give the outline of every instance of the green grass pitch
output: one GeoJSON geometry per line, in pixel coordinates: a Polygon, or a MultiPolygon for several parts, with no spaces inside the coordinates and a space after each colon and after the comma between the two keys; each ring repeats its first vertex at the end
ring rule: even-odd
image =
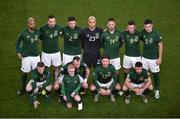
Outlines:
{"type": "MultiPolygon", "coordinates": [[[[176,117],[180,117],[180,74],[179,76],[180,68],[180,27],[180,0],[104,0],[13,0],[1,0],[0,5],[1,10],[0,11],[0,117],[103,117],[176,117]],[[20,69],[21,64],[17,57],[15,50],[15,46],[16,38],[19,32],[26,27],[26,19],[31,16],[35,17],[37,21],[37,27],[46,23],[48,14],[54,14],[57,19],[57,23],[65,25],[68,16],[73,15],[77,17],[78,25],[84,28],[87,26],[87,16],[93,15],[97,17],[97,25],[100,27],[105,28],[107,19],[110,17],[114,17],[117,22],[117,28],[121,30],[125,29],[128,20],[134,19],[137,24],[137,29],[142,29],[144,19],[151,18],[153,21],[155,28],[161,32],[164,40],[164,53],[163,62],[161,66],[161,100],[155,100],[153,92],[149,97],[149,104],[143,104],[139,97],[133,96],[130,104],[126,105],[124,102],[124,98],[119,96],[116,97],[116,103],[111,103],[108,97],[101,98],[99,103],[93,103],[93,95],[88,91],[88,95],[83,96],[84,108],[80,113],[75,106],[71,110],[66,109],[64,105],[58,103],[55,93],[51,94],[51,105],[45,105],[43,97],[40,97],[41,107],[35,110],[28,102],[28,96],[17,96],[16,92],[19,87],[20,69]]],[[[62,39],[60,39],[60,49],[63,50],[62,39]]],[[[124,51],[124,48],[120,50],[121,59],[124,51]]],[[[123,79],[123,72],[121,68],[121,79],[123,79]]]]}

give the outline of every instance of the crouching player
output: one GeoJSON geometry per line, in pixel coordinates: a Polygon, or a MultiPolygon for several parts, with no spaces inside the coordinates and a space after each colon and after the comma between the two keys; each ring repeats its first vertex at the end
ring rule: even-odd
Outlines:
{"type": "Polygon", "coordinates": [[[135,68],[130,70],[130,71],[127,76],[127,77],[123,86],[123,90],[126,97],[125,98],[125,103],[128,104],[130,103],[130,97],[131,99],[130,91],[136,92],[135,93],[136,95],[140,95],[142,98],[144,103],[148,103],[147,96],[146,98],[147,94],[149,94],[153,89],[153,88],[150,76],[147,70],[143,69],[142,67],[142,63],[140,62],[136,62],[135,64],[135,68]]]}
{"type": "MultiPolygon", "coordinates": [[[[64,74],[68,74],[68,68],[67,68],[69,64],[73,64],[75,67],[75,74],[79,74],[84,79],[80,89],[79,92],[80,90],[80,94],[85,94],[87,87],[88,89],[88,85],[87,81],[89,76],[90,71],[86,64],[82,62],[81,61],[80,57],[76,56],[73,58],[73,61],[68,63],[65,65],[61,67],[60,72],[60,76],[59,78],[61,78],[61,76],[66,75],[64,74]]],[[[59,100],[59,101],[62,100],[62,96],[61,98],[62,95],[59,81],[56,81],[54,85],[54,88],[58,94],[60,99],[59,100]]]]}
{"type": "Polygon", "coordinates": [[[79,89],[81,88],[81,83],[83,82],[83,78],[79,75],[75,74],[75,66],[73,64],[69,64],[67,68],[68,70],[68,74],[63,75],[60,80],[62,92],[63,94],[63,98],[66,102],[67,104],[67,108],[72,108],[72,99],[74,99],[78,104],[78,110],[82,110],[83,109],[83,105],[82,104],[81,99],[78,93],[79,93],[79,89]]]}
{"type": "Polygon", "coordinates": [[[43,96],[44,94],[47,101],[49,98],[49,94],[51,90],[52,86],[50,83],[51,83],[50,74],[50,72],[47,66],[46,68],[43,62],[38,62],[37,64],[37,68],[32,71],[32,78],[29,82],[26,87],[26,91],[28,92],[30,97],[30,101],[33,103],[34,107],[35,108],[39,107],[40,104],[36,97],[36,96],[38,93],[42,93],[43,96]]]}
{"type": "Polygon", "coordinates": [[[93,83],[90,88],[90,89],[94,94],[95,92],[95,95],[94,102],[98,102],[99,100],[99,96],[102,95],[102,96],[109,95],[111,97],[111,101],[114,102],[115,102],[115,98],[114,95],[119,92],[121,88],[119,84],[118,86],[117,80],[116,71],[113,65],[109,63],[111,62],[110,61],[108,57],[104,56],[101,60],[101,64],[96,67],[93,73],[93,83]]]}

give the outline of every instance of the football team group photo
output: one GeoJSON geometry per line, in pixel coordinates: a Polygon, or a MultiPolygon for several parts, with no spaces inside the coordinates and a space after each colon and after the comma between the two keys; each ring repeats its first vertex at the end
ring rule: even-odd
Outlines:
{"type": "Polygon", "coordinates": [[[72,108],[72,101],[77,102],[78,110],[83,110],[83,103],[81,95],[86,95],[86,91],[89,90],[94,94],[94,103],[98,102],[101,96],[109,96],[111,102],[115,102],[118,94],[120,96],[125,96],[125,103],[129,105],[131,98],[131,92],[134,92],[138,97],[139,95],[144,103],[148,103],[148,94],[154,91],[154,99],[160,99],[160,75],[159,77],[160,69],[160,65],[162,61],[163,49],[162,37],[159,32],[153,29],[153,23],[151,19],[145,19],[143,24],[144,26],[143,30],[139,31],[136,28],[136,23],[132,20],[128,21],[127,26],[124,31],[119,31],[116,27],[116,20],[112,18],[107,19],[107,28],[99,28],[96,24],[96,17],[92,16],[88,17],[87,22],[88,26],[84,29],[76,25],[76,16],[69,16],[67,19],[67,26],[62,27],[62,26],[56,23],[56,17],[50,14],[47,18],[47,23],[39,28],[36,28],[36,22],[35,18],[31,17],[27,19],[27,28],[18,35],[16,46],[17,55],[21,61],[21,77],[20,81],[21,86],[17,93],[19,95],[23,95],[27,93],[34,108],[38,108],[40,104],[37,97],[42,94],[46,99],[47,104],[50,99],[50,93],[54,90],[59,98],[58,101],[66,103],[67,108],[72,108]],[[62,37],[64,41],[64,52],[59,51],[58,37],[62,37]],[[125,44],[125,50],[123,59],[120,58],[119,50],[125,44]],[[121,67],[121,60],[123,60],[122,68],[124,69],[124,76],[119,75],[119,71],[121,67]],[[38,42],[41,42],[42,50],[40,55],[39,53],[38,48],[38,42]],[[28,74],[32,74],[30,80],[26,79],[28,74]],[[120,84],[120,80],[124,80],[124,84],[120,84]],[[140,49],[141,43],[143,46],[142,52],[140,49]],[[93,74],[92,78],[88,78],[90,74],[93,74]],[[52,66],[53,71],[48,70],[52,66]],[[150,71],[152,74],[153,78],[151,78],[150,71]],[[152,79],[154,79],[154,84],[152,83],[152,79]],[[102,49],[102,54],[100,51],[102,49]]]}
{"type": "Polygon", "coordinates": [[[0,69],[0,118],[175,118],[180,117],[180,83],[179,79],[180,65],[180,47],[179,43],[180,37],[180,12],[180,0],[88,0],[16,0],[12,1],[8,0],[1,0],[0,7],[0,69]]]}

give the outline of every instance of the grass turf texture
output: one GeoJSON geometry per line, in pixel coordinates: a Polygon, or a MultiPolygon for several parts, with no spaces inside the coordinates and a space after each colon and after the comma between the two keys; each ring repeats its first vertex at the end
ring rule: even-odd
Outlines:
{"type": "MultiPolygon", "coordinates": [[[[0,82],[0,117],[180,117],[180,92],[179,94],[180,86],[179,77],[180,55],[179,51],[180,49],[179,42],[180,36],[179,32],[180,26],[180,1],[178,0],[111,0],[113,1],[105,0],[49,0],[18,0],[14,1],[8,0],[1,0],[0,7],[1,8],[0,15],[0,82]],[[44,25],[47,21],[47,16],[50,14],[55,14],[58,23],[65,25],[68,16],[73,15],[77,17],[78,26],[86,27],[87,16],[93,15],[97,17],[97,25],[105,29],[107,18],[114,17],[117,22],[117,28],[121,30],[125,28],[128,20],[132,19],[136,21],[138,29],[142,29],[144,19],[148,17],[152,19],[156,29],[160,31],[164,40],[164,52],[163,63],[161,66],[161,100],[154,100],[154,94],[150,95],[148,104],[143,104],[139,97],[133,96],[130,105],[125,105],[123,97],[116,96],[116,103],[111,103],[108,97],[101,98],[99,103],[95,104],[93,101],[94,96],[90,92],[83,98],[84,110],[78,113],[76,106],[69,110],[63,105],[58,103],[55,94],[51,94],[51,105],[45,105],[43,97],[40,97],[41,106],[36,111],[28,102],[27,96],[20,97],[16,95],[16,92],[19,87],[20,69],[20,62],[17,57],[15,50],[15,46],[16,38],[19,32],[26,27],[26,19],[31,16],[35,17],[37,21],[37,26],[44,25]]],[[[63,50],[62,39],[59,42],[61,51],[63,50]]],[[[124,48],[120,50],[121,58],[124,51],[124,48]]],[[[123,77],[123,73],[121,68],[121,80],[123,77]]]]}

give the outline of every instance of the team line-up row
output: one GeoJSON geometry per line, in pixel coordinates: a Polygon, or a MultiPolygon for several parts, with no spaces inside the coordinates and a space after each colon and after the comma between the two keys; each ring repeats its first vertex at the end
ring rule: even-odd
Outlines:
{"type": "Polygon", "coordinates": [[[39,30],[35,28],[36,23],[34,18],[28,18],[27,23],[28,28],[22,31],[18,36],[16,46],[17,53],[22,62],[21,71],[21,87],[18,91],[18,94],[21,95],[28,92],[32,100],[32,102],[35,108],[39,107],[39,103],[36,99],[36,95],[39,91],[48,98],[52,87],[50,77],[50,73],[48,67],[53,66],[54,68],[54,76],[55,82],[53,87],[59,95],[61,100],[66,101],[68,109],[72,107],[71,100],[74,98],[78,103],[78,109],[82,111],[82,103],[79,94],[84,94],[88,86],[87,82],[90,72],[89,68],[94,67],[93,76],[93,80],[90,89],[95,95],[94,101],[97,102],[100,95],[110,95],[112,102],[115,102],[115,94],[121,94],[124,92],[126,104],[130,103],[130,95],[129,91],[134,91],[137,95],[141,95],[145,103],[148,103],[146,95],[153,89],[151,79],[148,72],[150,70],[154,78],[155,92],[155,98],[160,99],[159,82],[159,66],[162,61],[163,48],[162,39],[159,33],[153,29],[153,22],[149,19],[144,20],[144,28],[140,33],[136,29],[135,21],[129,21],[126,30],[122,32],[116,29],[116,23],[113,18],[109,18],[107,22],[107,28],[104,30],[96,26],[96,19],[93,15],[88,18],[88,28],[82,29],[76,25],[76,18],[73,16],[68,17],[67,26],[63,27],[56,24],[55,16],[51,15],[48,18],[48,23],[42,26],[39,30]],[[125,51],[123,60],[124,76],[125,83],[120,87],[119,80],[119,69],[121,68],[119,50],[122,46],[124,42],[125,46],[125,51]],[[59,35],[64,39],[64,47],[63,58],[61,63],[61,54],[59,49],[58,40],[59,35]],[[40,38],[42,45],[41,63],[38,51],[38,42],[40,38]],[[27,74],[31,72],[32,69],[32,77],[28,84],[26,83],[27,79],[27,74]],[[143,45],[143,52],[140,51],[140,45],[141,41],[143,45]],[[103,48],[103,57],[101,57],[100,48],[103,48]]]}

